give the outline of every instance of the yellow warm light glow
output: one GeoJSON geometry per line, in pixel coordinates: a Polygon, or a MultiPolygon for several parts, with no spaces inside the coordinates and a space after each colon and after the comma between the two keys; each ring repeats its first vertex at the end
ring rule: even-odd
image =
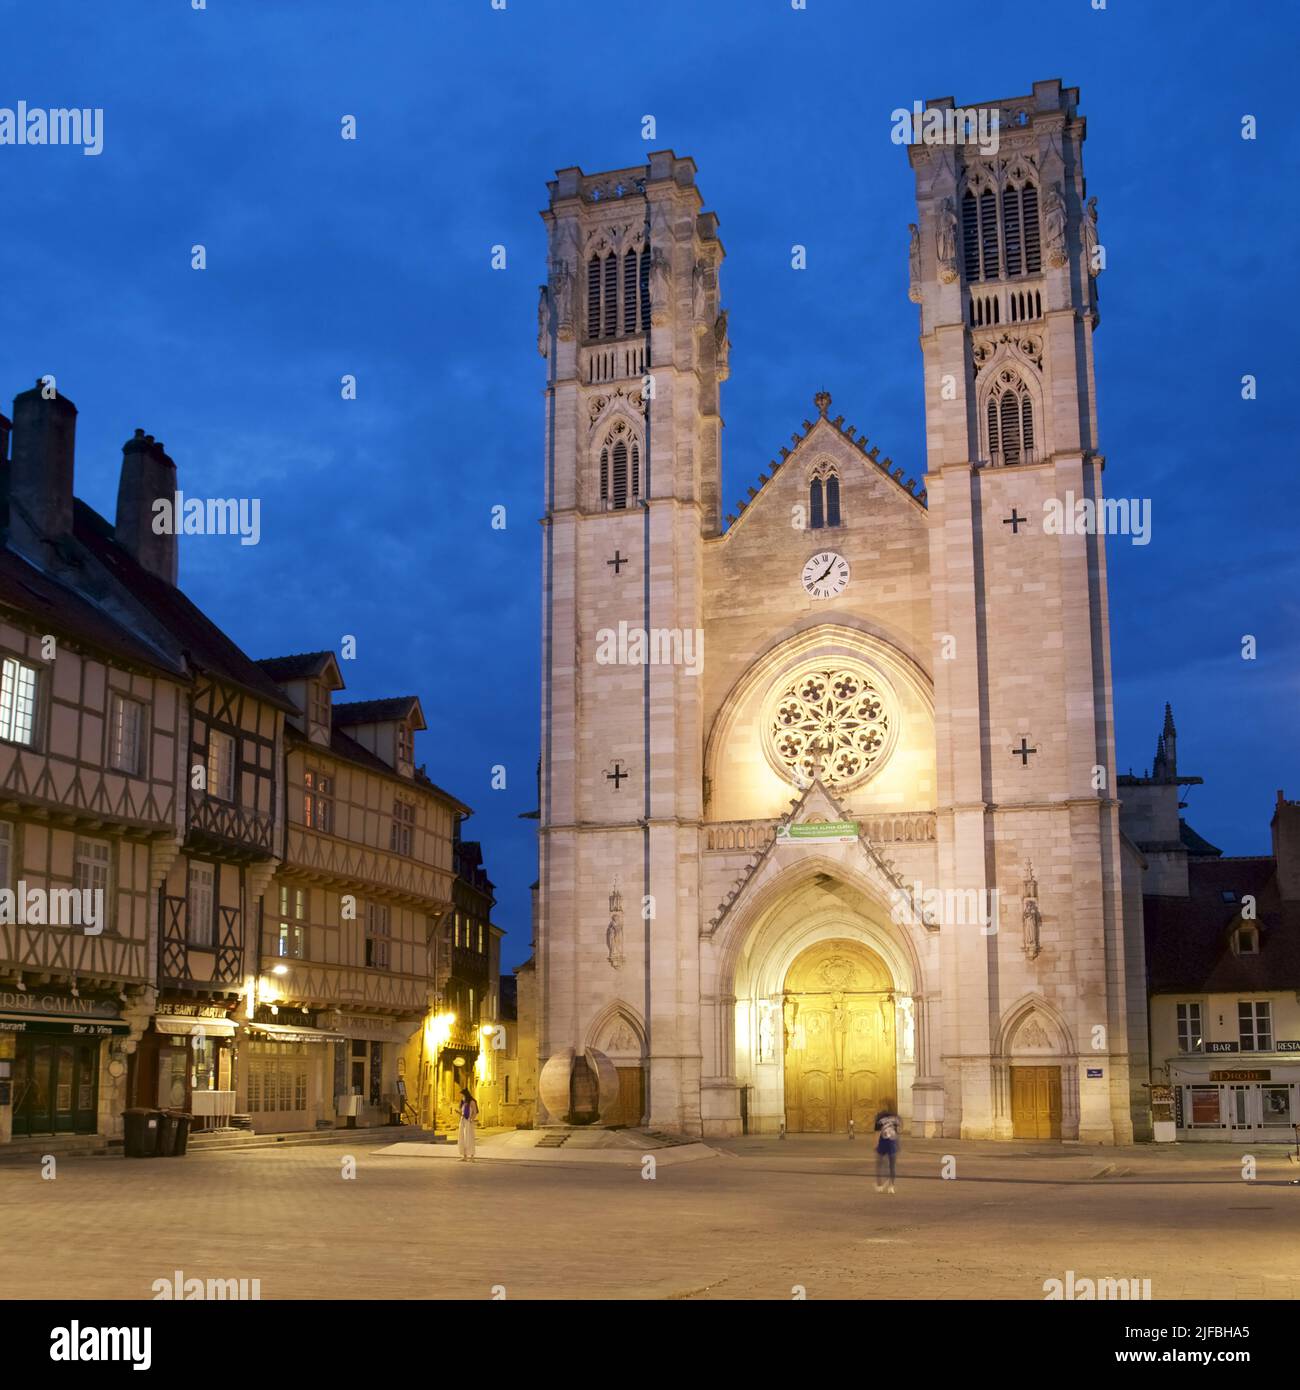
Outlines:
{"type": "Polygon", "coordinates": [[[281,976],[288,974],[288,967],[282,964],[279,964],[272,968],[272,975],[281,976]]]}
{"type": "Polygon", "coordinates": [[[431,1017],[426,1026],[426,1030],[431,1050],[438,1050],[449,1040],[452,1028],[456,1021],[455,1013],[446,1012],[431,1017]]]}

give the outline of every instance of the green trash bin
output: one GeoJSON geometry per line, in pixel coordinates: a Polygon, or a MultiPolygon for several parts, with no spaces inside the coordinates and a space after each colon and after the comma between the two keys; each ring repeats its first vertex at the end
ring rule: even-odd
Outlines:
{"type": "Polygon", "coordinates": [[[174,1123],[172,1147],[169,1152],[174,1156],[184,1156],[187,1151],[187,1143],[193,1117],[189,1112],[179,1111],[174,1111],[171,1116],[174,1123]]]}
{"type": "Polygon", "coordinates": [[[159,1112],[145,1107],[133,1107],[124,1111],[124,1157],[144,1158],[160,1156],[159,1142],[161,1129],[159,1112]]]}

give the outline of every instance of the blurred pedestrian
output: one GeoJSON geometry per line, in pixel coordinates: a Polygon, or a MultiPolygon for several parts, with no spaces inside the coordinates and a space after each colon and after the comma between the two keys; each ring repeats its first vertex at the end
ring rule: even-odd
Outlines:
{"type": "Polygon", "coordinates": [[[473,1161],[475,1157],[475,1129],[479,1111],[478,1104],[467,1088],[462,1088],[459,1109],[460,1117],[458,1139],[458,1150],[462,1161],[473,1161]]]}
{"type": "Polygon", "coordinates": [[[895,1111],[893,1098],[884,1100],[883,1107],[875,1116],[874,1129],[878,1134],[876,1149],[876,1192],[888,1191],[891,1195],[895,1192],[896,1160],[901,1130],[901,1119],[895,1111]],[[886,1165],[888,1172],[887,1188],[884,1179],[886,1165]]]}

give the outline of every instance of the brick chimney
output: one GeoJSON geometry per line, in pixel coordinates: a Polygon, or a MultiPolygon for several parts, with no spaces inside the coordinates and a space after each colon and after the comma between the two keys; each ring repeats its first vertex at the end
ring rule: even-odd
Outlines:
{"type": "Polygon", "coordinates": [[[1276,880],[1281,898],[1288,901],[1300,900],[1300,801],[1287,801],[1280,789],[1271,823],[1273,851],[1276,864],[1276,880]]]}
{"type": "Polygon", "coordinates": [[[163,444],[137,427],[133,437],[124,444],[115,523],[115,540],[148,572],[174,586],[178,576],[178,544],[173,506],[177,485],[176,466],[166,453],[163,444]],[[170,528],[160,535],[155,529],[155,502],[165,498],[169,505],[163,515],[170,528]]]}
{"type": "Polygon", "coordinates": [[[67,398],[56,394],[47,400],[40,380],[35,387],[16,396],[13,407],[12,456],[9,472],[10,533],[15,546],[44,567],[50,561],[48,543],[59,541],[72,533],[76,408],[67,398]]]}

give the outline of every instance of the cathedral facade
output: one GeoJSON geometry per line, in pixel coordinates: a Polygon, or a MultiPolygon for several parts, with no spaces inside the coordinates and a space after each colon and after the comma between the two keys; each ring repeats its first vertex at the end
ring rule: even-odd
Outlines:
{"type": "Polygon", "coordinates": [[[720,389],[729,372],[717,217],[703,209],[692,160],[658,151],[642,166],[595,175],[564,168],[548,186],[549,275],[539,300],[538,344],[547,369],[544,462],[542,741],[536,959],[543,1119],[566,1119],[557,1079],[620,1091],[600,1117],[692,1135],[861,1130],[891,1101],[913,1134],[1124,1142],[1147,1132],[1147,1036],[1141,926],[1141,859],[1120,833],[1116,793],[1104,536],[1048,525],[1053,508],[1103,496],[1092,360],[1097,311],[1096,203],[1086,198],[1078,92],[1052,80],[992,104],[998,150],[958,142],[910,145],[917,206],[908,262],[925,385],[927,460],[923,485],[904,476],[822,393],[734,517],[722,514],[720,389]]]}

